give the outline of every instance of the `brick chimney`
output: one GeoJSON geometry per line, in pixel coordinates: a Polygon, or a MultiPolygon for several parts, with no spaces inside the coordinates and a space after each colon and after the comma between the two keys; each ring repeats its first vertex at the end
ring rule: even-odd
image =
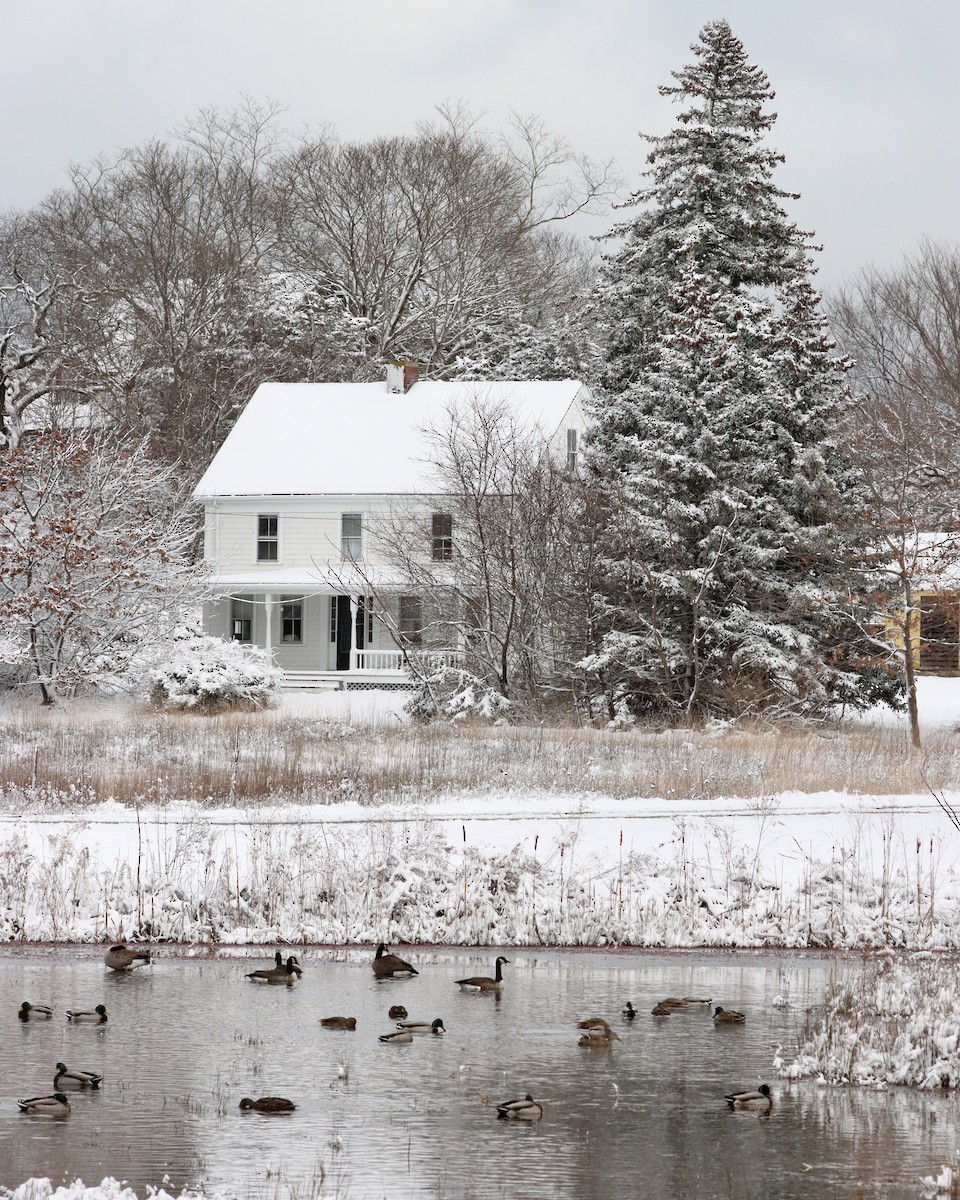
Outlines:
{"type": "Polygon", "coordinates": [[[386,373],[387,391],[393,394],[402,394],[407,392],[419,379],[419,370],[417,365],[413,363],[395,361],[387,364],[386,373]]]}

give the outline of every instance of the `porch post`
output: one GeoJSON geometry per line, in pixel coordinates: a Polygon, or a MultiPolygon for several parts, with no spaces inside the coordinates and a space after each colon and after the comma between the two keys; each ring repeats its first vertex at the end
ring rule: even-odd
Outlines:
{"type": "Polygon", "coordinates": [[[356,630],[358,607],[357,597],[350,593],[349,599],[350,609],[350,641],[349,672],[355,672],[358,668],[358,654],[356,642],[356,630]]]}
{"type": "Polygon", "coordinates": [[[272,663],[274,660],[274,651],[273,622],[275,602],[275,594],[267,592],[264,596],[265,618],[265,649],[272,663]]]}

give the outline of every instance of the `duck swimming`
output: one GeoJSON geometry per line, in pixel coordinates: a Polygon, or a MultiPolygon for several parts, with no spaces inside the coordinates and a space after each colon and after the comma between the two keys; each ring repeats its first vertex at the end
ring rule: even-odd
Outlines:
{"type": "Polygon", "coordinates": [[[508,1119],[526,1121],[536,1121],[541,1119],[543,1114],[543,1106],[534,1100],[531,1093],[522,1098],[503,1102],[496,1105],[498,1119],[508,1119]]]}
{"type": "Polygon", "coordinates": [[[238,1106],[243,1110],[250,1110],[267,1113],[291,1112],[296,1110],[296,1105],[287,1098],[270,1096],[253,1099],[246,1097],[241,1099],[238,1106]]]}
{"type": "Polygon", "coordinates": [[[715,1024],[743,1024],[745,1021],[745,1015],[741,1012],[734,1010],[726,1010],[717,1005],[713,1018],[715,1024]]]}
{"type": "Polygon", "coordinates": [[[18,1018],[22,1021],[26,1021],[38,1019],[49,1019],[53,1017],[53,1012],[52,1008],[42,1005],[33,1005],[27,1001],[23,1001],[18,1012],[18,1018]]]}
{"type": "Polygon", "coordinates": [[[98,1089],[104,1076],[96,1073],[78,1070],[69,1070],[63,1062],[57,1062],[53,1085],[58,1093],[67,1087],[98,1089]]]}
{"type": "Polygon", "coordinates": [[[772,1098],[770,1086],[764,1083],[755,1090],[747,1090],[725,1095],[725,1099],[728,1105],[732,1109],[762,1112],[769,1112],[772,1107],[772,1098]]]}
{"type": "Polygon", "coordinates": [[[71,1111],[71,1107],[65,1094],[59,1092],[52,1095],[31,1098],[17,1101],[20,1111],[34,1115],[61,1118],[69,1116],[71,1111]]]}
{"type": "Polygon", "coordinates": [[[84,1022],[93,1022],[101,1024],[106,1023],[109,1015],[104,1005],[100,1004],[93,1010],[67,1010],[67,1018],[69,1022],[77,1023],[84,1022]]]}

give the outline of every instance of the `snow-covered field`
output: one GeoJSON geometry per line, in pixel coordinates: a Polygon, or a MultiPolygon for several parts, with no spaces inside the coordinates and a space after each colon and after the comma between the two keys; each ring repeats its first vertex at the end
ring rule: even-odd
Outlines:
{"type": "MultiPolygon", "coordinates": [[[[185,802],[135,807],[116,804],[0,812],[0,938],[34,940],[117,940],[138,936],[184,941],[333,943],[380,940],[456,944],[586,944],[960,947],[960,836],[947,810],[960,806],[960,790],[874,796],[837,791],[780,793],[734,800],[721,797],[615,798],[605,794],[533,791],[510,786],[509,779],[495,788],[373,806],[356,802],[215,807],[185,802]]],[[[401,694],[359,692],[290,695],[285,702],[291,713],[367,727],[371,738],[400,722],[401,694]]],[[[922,717],[926,731],[960,725],[960,680],[922,679],[922,717]]]]}

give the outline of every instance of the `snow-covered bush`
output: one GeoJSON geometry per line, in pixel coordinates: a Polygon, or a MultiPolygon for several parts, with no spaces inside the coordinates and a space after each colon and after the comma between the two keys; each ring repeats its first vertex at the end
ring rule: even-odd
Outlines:
{"type": "Polygon", "coordinates": [[[830,1084],[903,1085],[925,1089],[960,1088],[960,1001],[956,993],[956,962],[923,955],[907,960],[887,958],[867,963],[858,979],[843,977],[833,982],[820,1012],[802,1032],[796,1056],[791,1064],[779,1058],[774,1062],[781,1076],[792,1079],[814,1076],[830,1084]]]}
{"type": "Polygon", "coordinates": [[[405,712],[415,720],[428,721],[441,717],[457,721],[477,719],[491,722],[506,719],[512,708],[511,702],[481,679],[467,671],[450,668],[446,668],[422,679],[404,707],[405,712]]]}
{"type": "Polygon", "coordinates": [[[273,666],[264,650],[200,634],[190,634],[176,639],[169,644],[164,655],[156,660],[148,675],[150,700],[158,707],[176,710],[189,710],[209,713],[227,710],[255,710],[270,706],[279,695],[282,673],[273,666]]]}

